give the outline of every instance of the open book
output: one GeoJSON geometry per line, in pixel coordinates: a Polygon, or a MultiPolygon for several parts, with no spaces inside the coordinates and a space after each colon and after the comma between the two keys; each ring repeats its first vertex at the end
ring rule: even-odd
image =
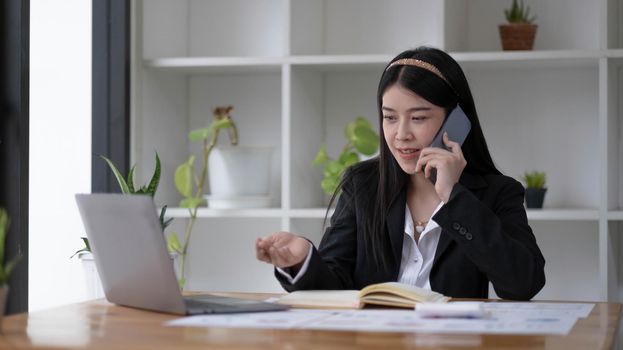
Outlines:
{"type": "Polygon", "coordinates": [[[414,308],[416,303],[425,302],[430,302],[445,303],[450,299],[442,294],[410,285],[394,282],[387,282],[370,285],[359,291],[355,290],[318,290],[296,291],[285,295],[279,298],[278,303],[289,305],[296,308],[329,308],[352,309],[363,308],[364,305],[368,304],[410,308],[414,308]]]}

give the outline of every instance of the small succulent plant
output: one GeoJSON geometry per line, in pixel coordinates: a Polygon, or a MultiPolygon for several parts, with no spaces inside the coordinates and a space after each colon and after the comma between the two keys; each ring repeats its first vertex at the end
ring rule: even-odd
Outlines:
{"type": "Polygon", "coordinates": [[[537,171],[533,171],[529,172],[525,172],[522,178],[526,185],[526,188],[538,188],[536,189],[544,188],[546,181],[546,176],[545,172],[537,171]]]}
{"type": "Polygon", "coordinates": [[[504,10],[505,16],[509,23],[517,23],[532,24],[536,19],[536,15],[530,15],[530,7],[524,5],[523,0],[513,0],[511,8],[504,10]]]}

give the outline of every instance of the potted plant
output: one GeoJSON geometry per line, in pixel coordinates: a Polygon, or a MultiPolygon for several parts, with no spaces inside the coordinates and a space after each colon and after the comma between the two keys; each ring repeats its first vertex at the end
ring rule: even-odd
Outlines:
{"type": "Polygon", "coordinates": [[[545,187],[546,180],[546,176],[545,172],[537,171],[533,171],[531,172],[525,172],[522,178],[526,185],[525,200],[526,198],[526,206],[529,208],[543,208],[544,197],[547,190],[545,187]]]}
{"type": "Polygon", "coordinates": [[[510,8],[504,11],[508,24],[499,25],[499,31],[502,43],[503,50],[532,50],[537,29],[537,25],[532,23],[536,20],[536,16],[531,16],[529,6],[524,6],[523,0],[513,0],[510,8]]]}
{"type": "MultiPolygon", "coordinates": [[[[161,164],[157,152],[155,158],[155,168],[152,177],[148,184],[140,187],[135,187],[134,180],[135,165],[130,169],[126,180],[111,160],[103,156],[100,156],[109,166],[115,177],[123,194],[144,194],[154,197],[159,184],[161,173],[161,164]]],[[[100,278],[96,268],[89,241],[87,237],[81,237],[84,244],[83,248],[75,252],[71,257],[77,255],[82,262],[87,284],[87,294],[92,298],[100,298],[104,296],[100,278]]],[[[163,232],[173,219],[165,219],[165,215],[167,207],[166,205],[162,207],[160,214],[160,222],[163,232]]],[[[175,259],[177,253],[172,253],[172,259],[175,259]]]]}
{"type": "Polygon", "coordinates": [[[217,144],[219,135],[222,130],[228,130],[231,144],[236,145],[238,141],[236,126],[231,118],[230,112],[234,108],[230,106],[228,107],[214,109],[214,118],[208,127],[194,130],[189,133],[188,137],[191,141],[202,142],[202,155],[199,176],[195,173],[195,156],[191,155],[187,161],[177,167],[174,178],[176,188],[183,198],[180,202],[180,207],[187,208],[189,212],[190,218],[186,223],[183,242],[181,244],[176,233],[172,233],[169,237],[168,244],[169,251],[176,252],[180,257],[180,273],[179,282],[180,288],[184,288],[186,282],[185,275],[185,264],[189,245],[193,228],[197,218],[198,209],[204,202],[204,195],[210,155],[217,144]]]}
{"type": "Polygon", "coordinates": [[[374,154],[378,151],[379,143],[379,137],[366,118],[359,116],[353,121],[347,124],[344,130],[344,134],[347,141],[336,159],[330,158],[326,150],[326,145],[323,144],[313,160],[313,165],[324,166],[323,171],[324,177],[320,185],[324,192],[329,196],[334,193],[340,181],[343,172],[350,166],[360,161],[363,156],[370,156],[374,154]]]}
{"type": "Polygon", "coordinates": [[[230,143],[226,145],[215,144],[208,161],[209,165],[208,179],[210,192],[206,197],[208,206],[217,209],[248,208],[268,207],[270,203],[269,191],[270,187],[270,176],[272,152],[272,147],[244,146],[238,144],[238,135],[236,127],[232,120],[231,114],[233,110],[233,106],[218,107],[213,110],[214,120],[227,120],[231,122],[228,128],[230,143]],[[252,172],[253,176],[249,176],[252,172]]]}
{"type": "Polygon", "coordinates": [[[8,293],[9,291],[8,280],[14,268],[21,257],[20,253],[5,263],[5,244],[10,224],[10,219],[4,208],[0,208],[0,321],[4,315],[8,293]]]}

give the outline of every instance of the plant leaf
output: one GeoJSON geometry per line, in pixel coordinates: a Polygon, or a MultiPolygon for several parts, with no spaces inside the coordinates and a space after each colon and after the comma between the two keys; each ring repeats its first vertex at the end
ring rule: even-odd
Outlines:
{"type": "Polygon", "coordinates": [[[0,266],[3,261],[4,261],[5,243],[6,236],[7,236],[10,225],[10,219],[5,209],[1,208],[0,209],[0,266]]]}
{"type": "Polygon", "coordinates": [[[81,249],[77,251],[71,256],[70,255],[70,259],[74,257],[76,255],[82,252],[91,252],[91,250],[88,238],[86,237],[81,237],[82,240],[85,246],[81,249]]]}
{"type": "Polygon", "coordinates": [[[378,135],[371,129],[365,126],[359,125],[354,130],[354,136],[352,142],[357,151],[365,155],[371,155],[375,153],[378,149],[379,142],[378,135]]]}
{"type": "Polygon", "coordinates": [[[338,176],[340,175],[344,168],[343,164],[336,160],[329,162],[325,168],[324,169],[324,175],[325,177],[338,176]]]}
{"type": "Polygon", "coordinates": [[[336,176],[328,176],[330,177],[325,177],[321,182],[321,187],[326,194],[330,195],[335,192],[336,189],[338,184],[338,177],[336,176]]]}
{"type": "Polygon", "coordinates": [[[188,161],[182,164],[176,169],[175,176],[175,184],[178,191],[182,196],[187,197],[192,197],[192,190],[193,186],[192,181],[192,177],[194,158],[193,154],[188,160],[188,161]]]}
{"type": "Polygon", "coordinates": [[[162,223],[163,227],[163,230],[170,225],[170,224],[174,219],[175,218],[170,218],[166,220],[162,223]]]}
{"type": "Polygon", "coordinates": [[[182,254],[182,248],[176,233],[171,233],[167,238],[167,247],[169,252],[174,252],[180,254],[182,254]]]}
{"type": "Polygon", "coordinates": [[[346,168],[360,161],[359,156],[357,153],[351,151],[347,151],[342,153],[339,158],[339,163],[340,161],[343,165],[345,169],[346,168]]]}
{"type": "Polygon", "coordinates": [[[88,252],[90,251],[86,248],[81,248],[83,249],[78,250],[73,254],[70,256],[70,259],[74,257],[76,255],[82,252],[88,252]]]}
{"type": "Polygon", "coordinates": [[[358,127],[363,127],[372,130],[372,127],[370,123],[365,117],[359,116],[355,118],[355,120],[347,124],[346,128],[345,129],[345,135],[346,139],[350,142],[354,142],[353,141],[356,136],[355,135],[355,129],[358,127]]]}
{"type": "Polygon", "coordinates": [[[89,251],[91,251],[91,249],[89,241],[87,237],[81,237],[82,240],[85,245],[85,248],[89,251]]]}
{"type": "Polygon", "coordinates": [[[327,145],[323,144],[316,155],[313,161],[312,162],[313,165],[321,165],[326,163],[331,160],[330,159],[326,151],[326,146],[327,145]]]}
{"type": "Polygon", "coordinates": [[[160,159],[157,153],[156,152],[155,157],[156,163],[154,172],[151,179],[146,191],[151,197],[154,197],[158,187],[160,179],[161,173],[161,164],[160,159]]]}
{"type": "Polygon", "coordinates": [[[126,194],[130,194],[133,192],[130,192],[129,188],[124,178],[120,172],[117,168],[112,162],[111,160],[101,155],[99,156],[106,161],[113,172],[116,178],[122,192],[122,193],[126,194]]]}
{"type": "Polygon", "coordinates": [[[168,220],[165,220],[165,214],[167,209],[167,205],[164,205],[161,210],[160,216],[159,217],[161,225],[162,230],[164,231],[169,224],[173,221],[173,218],[169,218],[168,220]]]}
{"type": "Polygon", "coordinates": [[[354,121],[356,125],[360,126],[364,126],[370,129],[372,129],[372,125],[370,123],[368,119],[362,116],[357,116],[359,117],[356,117],[355,121],[354,121]]]}
{"type": "Polygon", "coordinates": [[[135,192],[134,185],[134,174],[136,166],[135,164],[130,170],[128,174],[127,181],[127,183],[128,189],[130,193],[134,193],[135,192]]]}
{"type": "Polygon", "coordinates": [[[216,130],[217,129],[221,129],[228,128],[232,127],[233,124],[231,120],[229,119],[222,119],[218,120],[214,120],[211,125],[210,127],[216,130]]]}
{"type": "Polygon", "coordinates": [[[345,138],[349,141],[353,138],[354,130],[354,129],[357,125],[354,121],[347,124],[344,130],[344,134],[345,138]]]}
{"type": "Polygon", "coordinates": [[[199,206],[204,202],[203,198],[189,197],[190,198],[185,198],[180,201],[180,207],[184,208],[193,209],[197,208],[199,206]]]}
{"type": "Polygon", "coordinates": [[[20,254],[19,254],[9,261],[4,267],[4,274],[6,279],[8,280],[12,272],[17,264],[21,259],[22,255],[20,254]]]}
{"type": "Polygon", "coordinates": [[[200,141],[209,138],[210,134],[211,133],[213,129],[212,127],[207,127],[209,128],[204,128],[192,130],[189,134],[188,136],[190,141],[200,141]]]}

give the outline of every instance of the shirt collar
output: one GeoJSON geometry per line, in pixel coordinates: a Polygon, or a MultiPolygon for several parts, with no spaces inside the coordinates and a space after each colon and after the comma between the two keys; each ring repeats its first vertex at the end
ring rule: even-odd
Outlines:
{"type": "MultiPolygon", "coordinates": [[[[413,220],[411,215],[408,205],[405,204],[405,223],[404,230],[405,234],[410,235],[408,236],[414,237],[414,232],[415,232],[413,220]]],[[[440,227],[432,218],[441,208],[445,204],[442,200],[434,211],[429,219],[425,228],[420,235],[421,237],[426,233],[436,228],[440,227]]]]}

